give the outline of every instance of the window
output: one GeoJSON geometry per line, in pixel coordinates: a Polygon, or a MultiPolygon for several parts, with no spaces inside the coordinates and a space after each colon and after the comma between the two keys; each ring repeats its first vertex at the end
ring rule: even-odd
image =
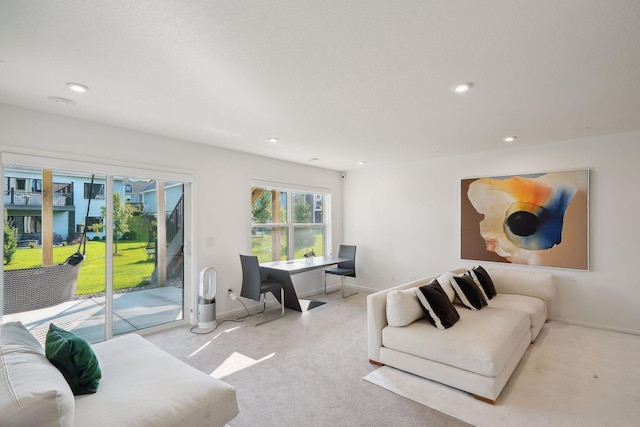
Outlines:
{"type": "Polygon", "coordinates": [[[93,192],[90,191],[91,185],[90,183],[84,183],[84,199],[97,199],[104,200],[104,184],[93,184],[93,192]]]}
{"type": "Polygon", "coordinates": [[[307,250],[312,249],[317,256],[323,256],[326,242],[325,201],[329,194],[262,187],[252,187],[251,191],[252,203],[252,254],[258,256],[260,262],[265,262],[298,258],[302,258],[307,250]]]}
{"type": "MultiPolygon", "coordinates": [[[[102,217],[100,217],[90,216],[86,218],[86,224],[87,230],[92,230],[92,226],[93,227],[99,224],[102,224],[102,217]]],[[[82,228],[78,231],[82,232],[82,228]]]]}

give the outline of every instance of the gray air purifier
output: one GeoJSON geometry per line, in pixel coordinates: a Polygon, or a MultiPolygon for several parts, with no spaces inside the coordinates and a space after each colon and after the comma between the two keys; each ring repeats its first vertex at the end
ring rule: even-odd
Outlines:
{"type": "Polygon", "coordinates": [[[216,320],[216,303],[215,298],[217,290],[217,271],[212,267],[205,267],[200,271],[199,278],[199,287],[198,306],[197,314],[198,316],[196,329],[200,332],[209,332],[215,329],[217,325],[216,320]]]}

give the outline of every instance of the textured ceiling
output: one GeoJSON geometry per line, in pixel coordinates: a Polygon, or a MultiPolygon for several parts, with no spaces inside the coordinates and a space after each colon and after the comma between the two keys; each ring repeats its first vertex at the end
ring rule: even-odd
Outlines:
{"type": "Polygon", "coordinates": [[[640,129],[640,1],[571,0],[411,1],[364,0],[132,1],[0,0],[0,102],[231,149],[339,170],[353,170],[362,159],[368,167],[466,153],[511,148],[500,140],[507,135],[519,135],[515,145],[524,146],[640,129]],[[470,93],[454,95],[450,86],[463,80],[475,83],[470,93]],[[47,101],[47,96],[61,96],[75,100],[77,105],[65,108],[47,101]],[[80,82],[90,87],[89,93],[77,94],[66,89],[65,82],[80,82]],[[276,144],[266,141],[273,136],[280,138],[276,144]]]}

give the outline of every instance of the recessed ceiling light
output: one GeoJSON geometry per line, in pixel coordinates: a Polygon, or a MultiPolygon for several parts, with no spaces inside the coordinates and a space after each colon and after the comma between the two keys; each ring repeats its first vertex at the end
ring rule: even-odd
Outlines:
{"type": "Polygon", "coordinates": [[[75,104],[76,103],[72,100],[67,98],[54,96],[49,96],[47,99],[51,102],[57,105],[66,106],[74,106],[75,104]]]}
{"type": "Polygon", "coordinates": [[[517,136],[507,136],[503,138],[503,140],[504,142],[509,143],[515,141],[517,138],[517,136]]]}
{"type": "Polygon", "coordinates": [[[451,89],[456,93],[464,93],[468,91],[473,85],[472,83],[466,82],[464,83],[457,84],[451,89]]]}
{"type": "Polygon", "coordinates": [[[358,165],[362,165],[366,164],[366,161],[358,161],[357,163],[358,165]]]}
{"type": "Polygon", "coordinates": [[[279,139],[275,137],[270,137],[269,139],[268,137],[268,142],[272,143],[276,143],[279,142],[279,139]]]}
{"type": "Polygon", "coordinates": [[[72,91],[79,93],[86,93],[89,89],[87,86],[79,83],[68,82],[66,85],[72,91]]]}

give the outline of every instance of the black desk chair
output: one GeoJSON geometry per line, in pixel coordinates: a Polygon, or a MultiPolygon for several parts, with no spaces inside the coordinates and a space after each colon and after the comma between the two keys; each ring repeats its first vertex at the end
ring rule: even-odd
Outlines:
{"type": "Polygon", "coordinates": [[[348,294],[345,294],[344,283],[344,276],[352,277],[356,277],[355,259],[356,253],[356,246],[344,245],[340,245],[339,250],[338,257],[351,259],[349,260],[338,264],[336,268],[325,269],[324,284],[324,290],[325,294],[332,293],[338,291],[327,292],[326,287],[326,279],[328,274],[341,276],[341,281],[342,297],[345,298],[357,294],[357,292],[352,292],[348,294]]]}
{"type": "Polygon", "coordinates": [[[257,256],[252,256],[240,255],[241,264],[243,275],[241,294],[242,297],[248,298],[256,301],[260,301],[260,294],[264,294],[263,301],[263,311],[257,314],[262,313],[266,320],[262,322],[257,323],[256,326],[272,321],[284,316],[284,285],[280,282],[269,280],[261,273],[257,256]],[[273,292],[280,290],[281,316],[269,320],[264,313],[266,310],[266,293],[273,292]]]}

